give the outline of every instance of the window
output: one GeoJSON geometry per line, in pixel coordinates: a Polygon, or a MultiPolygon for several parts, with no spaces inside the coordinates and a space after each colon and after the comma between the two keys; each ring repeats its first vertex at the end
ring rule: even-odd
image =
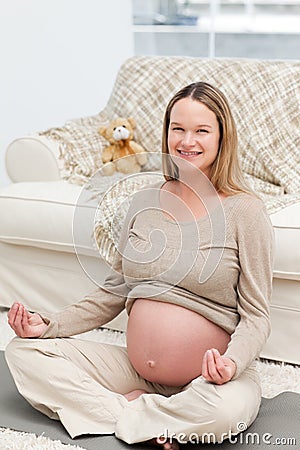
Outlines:
{"type": "Polygon", "coordinates": [[[231,57],[277,59],[300,59],[300,0],[154,0],[133,0],[133,26],[135,49],[136,55],[175,55],[211,57],[231,57]]]}

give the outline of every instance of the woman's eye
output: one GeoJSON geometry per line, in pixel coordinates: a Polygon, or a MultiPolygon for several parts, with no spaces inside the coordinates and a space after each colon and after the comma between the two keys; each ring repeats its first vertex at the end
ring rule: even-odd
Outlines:
{"type": "Polygon", "coordinates": [[[208,130],[204,129],[200,129],[199,128],[198,133],[208,133],[208,130]]]}
{"type": "Polygon", "coordinates": [[[183,129],[179,127],[174,127],[173,126],[172,131],[183,131],[183,129]]]}

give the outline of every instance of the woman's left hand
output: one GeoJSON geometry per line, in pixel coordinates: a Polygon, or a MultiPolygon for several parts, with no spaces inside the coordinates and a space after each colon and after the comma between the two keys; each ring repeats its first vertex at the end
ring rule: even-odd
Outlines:
{"type": "Polygon", "coordinates": [[[235,373],[236,369],[236,364],[229,358],[220,355],[219,351],[216,349],[211,349],[206,351],[203,358],[202,367],[202,376],[208,381],[220,385],[225,383],[231,380],[235,373]]]}

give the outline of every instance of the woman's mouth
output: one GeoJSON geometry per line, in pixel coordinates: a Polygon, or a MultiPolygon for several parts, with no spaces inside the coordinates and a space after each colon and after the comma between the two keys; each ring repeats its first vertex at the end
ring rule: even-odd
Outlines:
{"type": "Polygon", "coordinates": [[[177,150],[177,152],[183,156],[188,157],[194,157],[199,155],[203,153],[204,152],[190,151],[177,150]]]}

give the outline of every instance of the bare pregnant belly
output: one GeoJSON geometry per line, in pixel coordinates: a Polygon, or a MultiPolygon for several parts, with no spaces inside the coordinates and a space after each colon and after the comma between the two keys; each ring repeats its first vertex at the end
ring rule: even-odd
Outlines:
{"type": "Polygon", "coordinates": [[[148,299],[137,299],[134,303],[129,316],[127,331],[127,345],[129,358],[136,371],[144,378],[150,381],[171,386],[181,386],[201,375],[202,359],[206,350],[210,348],[217,348],[221,354],[225,352],[231,336],[224,330],[199,314],[180,306],[148,299]]]}

